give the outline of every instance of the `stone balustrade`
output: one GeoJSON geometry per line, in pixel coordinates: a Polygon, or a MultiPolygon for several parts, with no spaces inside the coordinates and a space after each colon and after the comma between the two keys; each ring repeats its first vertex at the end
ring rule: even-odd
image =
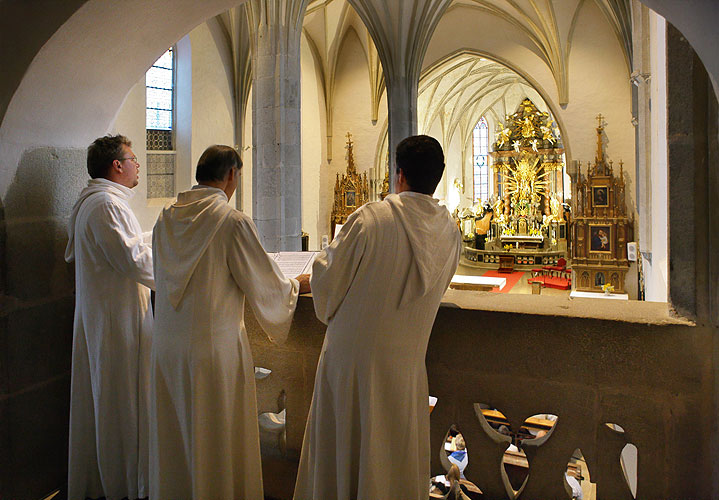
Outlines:
{"type": "MultiPolygon", "coordinates": [[[[470,463],[464,474],[491,499],[518,498],[525,499],[570,498],[563,479],[569,459],[578,448],[584,457],[592,483],[596,484],[597,498],[617,500],[633,498],[620,464],[620,453],[628,442],[638,448],[637,498],[709,498],[712,456],[708,435],[715,423],[711,394],[714,382],[712,329],[669,318],[666,304],[650,303],[605,304],[610,301],[449,291],[437,317],[427,351],[427,366],[430,394],[439,398],[431,417],[432,474],[445,474],[444,441],[449,427],[454,424],[466,439],[470,463]],[[523,448],[529,464],[527,481],[515,494],[500,464],[510,439],[494,431],[477,410],[477,403],[484,403],[502,412],[515,432],[530,415],[557,414],[556,424],[545,437],[524,441],[523,448]],[[604,424],[616,424],[622,431],[604,424]]],[[[312,394],[316,366],[326,327],[315,318],[311,296],[300,297],[291,333],[285,345],[271,345],[248,310],[246,320],[256,364],[272,369],[272,376],[257,382],[259,411],[277,411],[277,397],[283,389],[287,395],[287,460],[297,460],[312,394]]],[[[265,477],[265,485],[293,482],[293,477],[265,477]]]]}

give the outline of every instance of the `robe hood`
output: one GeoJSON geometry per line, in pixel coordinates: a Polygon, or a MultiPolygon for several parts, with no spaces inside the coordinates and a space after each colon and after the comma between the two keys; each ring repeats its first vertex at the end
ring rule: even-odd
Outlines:
{"type": "Polygon", "coordinates": [[[412,252],[410,270],[400,302],[401,307],[426,295],[432,287],[444,274],[448,261],[437,257],[444,255],[452,255],[454,248],[460,244],[457,227],[445,206],[439,205],[438,200],[428,195],[410,191],[406,191],[399,194],[390,194],[385,200],[390,206],[397,220],[399,220],[407,235],[412,252]]]}
{"type": "Polygon", "coordinates": [[[74,248],[75,224],[77,216],[82,205],[90,196],[100,193],[109,193],[128,202],[134,196],[134,192],[130,188],[103,178],[97,178],[88,180],[88,185],[82,190],[79,197],[72,210],[68,225],[68,234],[69,240],[66,248],[65,257],[66,262],[72,262],[75,258],[74,248]]]}
{"type": "Polygon", "coordinates": [[[161,281],[166,288],[172,306],[177,308],[200,259],[204,254],[217,231],[231,211],[226,194],[221,189],[204,186],[195,186],[192,190],[179,193],[177,202],[162,211],[155,225],[153,236],[153,251],[156,257],[155,262],[156,283],[161,281]]]}

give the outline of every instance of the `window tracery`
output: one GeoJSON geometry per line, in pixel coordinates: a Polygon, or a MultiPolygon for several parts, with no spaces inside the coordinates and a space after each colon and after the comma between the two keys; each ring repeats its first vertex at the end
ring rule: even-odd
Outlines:
{"type": "Polygon", "coordinates": [[[147,198],[169,198],[174,196],[174,177],[176,158],[174,135],[175,94],[175,52],[172,46],[158,59],[146,73],[146,137],[147,159],[147,198]]]}
{"type": "Polygon", "coordinates": [[[489,179],[488,156],[489,141],[488,137],[488,125],[485,118],[482,116],[473,130],[473,198],[475,201],[480,200],[486,201],[489,197],[489,179]]]}

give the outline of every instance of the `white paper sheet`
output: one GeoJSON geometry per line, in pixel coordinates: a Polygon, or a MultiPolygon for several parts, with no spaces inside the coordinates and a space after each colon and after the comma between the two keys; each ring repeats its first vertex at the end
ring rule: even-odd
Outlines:
{"type": "Polygon", "coordinates": [[[312,264],[318,252],[279,252],[269,254],[272,259],[276,261],[281,270],[285,276],[293,278],[301,274],[309,274],[311,271],[312,264]]]}

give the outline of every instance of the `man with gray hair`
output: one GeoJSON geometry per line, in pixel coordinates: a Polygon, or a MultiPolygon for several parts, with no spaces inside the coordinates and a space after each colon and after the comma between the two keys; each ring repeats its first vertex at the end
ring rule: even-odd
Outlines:
{"type": "Polygon", "coordinates": [[[251,306],[257,321],[272,340],[281,342],[287,337],[299,294],[309,291],[309,277],[303,274],[296,279],[285,277],[275,261],[264,251],[251,218],[230,206],[229,201],[237,187],[242,161],[235,148],[223,145],[212,145],[199,157],[196,173],[197,186],[179,194],[176,202],[161,211],[153,231],[153,250],[157,288],[156,315],[151,360],[150,452],[150,497],[157,500],[210,499],[263,500],[263,491],[253,361],[244,321],[245,301],[251,306]]]}
{"type": "Polygon", "coordinates": [[[66,262],[75,262],[76,295],[73,340],[69,445],[68,496],[69,500],[104,497],[136,499],[148,496],[147,427],[150,339],[153,318],[150,306],[150,290],[154,285],[151,247],[144,242],[142,230],[128,203],[139,180],[139,164],[128,139],[122,135],[108,136],[94,140],[87,150],[87,169],[91,178],[73,208],[68,227],[69,240],[65,255],[66,262]]]}

